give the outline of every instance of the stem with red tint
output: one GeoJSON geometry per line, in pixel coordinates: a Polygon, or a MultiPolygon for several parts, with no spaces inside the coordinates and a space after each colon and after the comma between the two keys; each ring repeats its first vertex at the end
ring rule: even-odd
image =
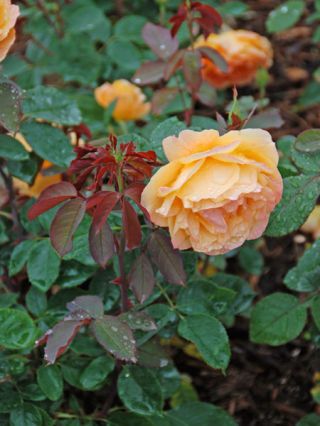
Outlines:
{"type": "MultiPolygon", "coordinates": [[[[128,288],[129,288],[127,279],[125,271],[125,250],[126,242],[125,238],[124,225],[121,232],[120,241],[117,251],[119,266],[121,285],[121,311],[124,312],[128,311],[130,306],[128,295],[128,288]]],[[[123,193],[124,189],[124,185],[121,167],[119,167],[118,172],[117,180],[118,186],[118,191],[123,193]]]]}

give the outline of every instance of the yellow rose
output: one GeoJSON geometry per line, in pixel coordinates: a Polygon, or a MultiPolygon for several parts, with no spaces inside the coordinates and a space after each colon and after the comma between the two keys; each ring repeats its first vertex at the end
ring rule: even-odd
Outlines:
{"type": "Polygon", "coordinates": [[[206,38],[200,36],[195,45],[197,47],[210,47],[218,51],[228,64],[228,71],[224,73],[208,59],[203,59],[203,67],[202,71],[204,80],[216,88],[223,88],[235,85],[244,85],[250,83],[254,78],[256,73],[259,68],[269,68],[272,64],[273,51],[270,42],[265,38],[254,32],[243,30],[232,30],[217,34],[211,34],[206,38]]]}
{"type": "Polygon", "coordinates": [[[316,206],[309,216],[304,224],[302,225],[301,230],[304,232],[313,234],[314,239],[316,239],[320,237],[320,206],[316,206]]]}
{"type": "Polygon", "coordinates": [[[45,160],[42,165],[41,169],[38,173],[33,184],[30,186],[25,182],[17,178],[13,178],[14,186],[18,190],[21,195],[38,198],[42,191],[49,186],[56,183],[60,182],[62,179],[61,174],[45,175],[46,169],[50,168],[53,164],[46,160],[45,160]]]}
{"type": "Polygon", "coordinates": [[[0,0],[0,62],[4,60],[10,48],[15,40],[15,31],[14,27],[17,19],[19,15],[19,7],[11,4],[11,0],[0,0]]]}
{"type": "Polygon", "coordinates": [[[128,81],[123,79],[119,79],[111,83],[106,82],[101,86],[95,89],[95,97],[98,104],[105,108],[106,108],[115,100],[117,101],[112,115],[115,120],[122,121],[136,120],[141,118],[150,111],[150,103],[145,102],[146,98],[141,89],[128,81]]]}
{"type": "Polygon", "coordinates": [[[242,245],[246,239],[255,239],[261,236],[267,225],[270,213],[279,201],[282,194],[282,179],[277,168],[278,154],[270,134],[266,131],[258,129],[246,129],[238,131],[231,131],[222,136],[215,130],[194,131],[185,129],[177,136],[166,137],[163,142],[163,147],[169,163],[159,169],[151,179],[142,194],[141,203],[148,211],[153,222],[159,226],[168,227],[174,247],[180,249],[192,248],[196,251],[214,255],[222,254],[242,245]]]}

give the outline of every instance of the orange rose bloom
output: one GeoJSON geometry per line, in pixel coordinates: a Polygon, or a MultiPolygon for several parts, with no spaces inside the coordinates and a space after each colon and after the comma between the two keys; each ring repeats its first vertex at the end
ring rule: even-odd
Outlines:
{"type": "Polygon", "coordinates": [[[146,98],[141,89],[128,81],[123,79],[114,81],[113,83],[105,83],[101,86],[95,89],[95,96],[97,103],[106,109],[115,99],[117,101],[112,115],[115,120],[122,121],[136,120],[143,117],[145,115],[150,111],[150,103],[145,103],[146,98]]]}
{"type": "Polygon", "coordinates": [[[19,15],[19,7],[11,4],[11,0],[0,0],[0,62],[4,60],[10,48],[15,40],[15,31],[14,27],[17,19],[19,15]]]}
{"type": "Polygon", "coordinates": [[[53,165],[49,161],[45,160],[40,171],[38,173],[33,184],[30,186],[25,182],[19,179],[14,178],[14,187],[19,190],[19,194],[37,198],[38,198],[42,191],[49,186],[53,184],[57,183],[61,181],[61,174],[49,175],[45,175],[42,173],[53,165]]]}
{"type": "Polygon", "coordinates": [[[211,34],[206,38],[200,37],[195,44],[195,48],[205,46],[210,47],[218,51],[226,61],[228,65],[228,71],[225,73],[221,70],[209,60],[205,58],[203,60],[203,79],[216,88],[224,88],[236,85],[244,85],[250,83],[254,78],[256,73],[259,68],[269,68],[272,64],[273,51],[270,42],[265,38],[254,32],[243,30],[232,30],[217,34],[211,34]]]}
{"type": "Polygon", "coordinates": [[[247,129],[238,131],[231,131],[222,136],[215,130],[194,131],[184,130],[177,136],[166,137],[163,142],[163,147],[169,163],[159,169],[151,179],[142,194],[141,203],[149,211],[152,221],[159,226],[168,227],[174,247],[180,249],[192,248],[196,251],[212,255],[222,254],[242,245],[246,239],[255,239],[261,236],[267,225],[270,213],[279,201],[282,194],[282,179],[277,168],[278,154],[269,132],[258,129],[247,129]]]}

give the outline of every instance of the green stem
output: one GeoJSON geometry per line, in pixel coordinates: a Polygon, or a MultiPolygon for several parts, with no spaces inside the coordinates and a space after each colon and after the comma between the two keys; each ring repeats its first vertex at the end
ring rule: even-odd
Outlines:
{"type": "Polygon", "coordinates": [[[180,319],[183,319],[184,317],[177,309],[176,305],[175,305],[170,297],[167,292],[165,288],[159,283],[156,284],[159,289],[161,293],[168,303],[171,309],[178,315],[180,319]]]}

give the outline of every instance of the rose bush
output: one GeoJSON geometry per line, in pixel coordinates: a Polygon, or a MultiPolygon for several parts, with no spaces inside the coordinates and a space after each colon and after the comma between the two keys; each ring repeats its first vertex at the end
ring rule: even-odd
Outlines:
{"type": "Polygon", "coordinates": [[[163,149],[170,163],[158,170],[142,193],[142,204],[149,212],[152,220],[156,225],[168,227],[174,247],[180,249],[191,249],[211,255],[222,254],[240,246],[247,240],[259,238],[266,228],[270,214],[280,200],[282,193],[282,178],[277,168],[278,153],[269,133],[259,129],[245,129],[238,131],[231,131],[221,136],[214,130],[204,130],[200,132],[184,130],[176,137],[167,137],[163,142],[163,149]]]}
{"type": "MultiPolygon", "coordinates": [[[[256,29],[265,34],[261,2],[243,2],[207,1],[111,1],[107,0],[39,1],[20,1],[21,18],[16,28],[18,40],[0,66],[0,424],[4,426],[212,426],[267,424],[319,424],[319,386],[316,372],[320,333],[319,251],[317,202],[320,192],[320,131],[303,128],[317,116],[318,81],[316,50],[307,34],[316,33],[317,4],[292,0],[271,11],[266,21],[269,41],[245,29],[222,32],[227,27],[256,29]],[[307,85],[284,81],[284,74],[311,75],[307,85]],[[288,70],[293,50],[309,70],[288,70]],[[301,16],[301,23],[287,34],[272,36],[272,32],[294,25],[301,16]],[[219,90],[235,83],[251,85],[243,89],[219,90]],[[275,51],[274,67],[270,68],[272,57],[270,42],[275,51]],[[297,34],[304,34],[303,40],[294,41],[297,34]],[[208,69],[214,78],[207,80],[208,69]]],[[[11,42],[18,8],[7,1],[0,1],[0,41],[11,42]]],[[[263,1],[263,11],[274,7],[263,1]]]]}

